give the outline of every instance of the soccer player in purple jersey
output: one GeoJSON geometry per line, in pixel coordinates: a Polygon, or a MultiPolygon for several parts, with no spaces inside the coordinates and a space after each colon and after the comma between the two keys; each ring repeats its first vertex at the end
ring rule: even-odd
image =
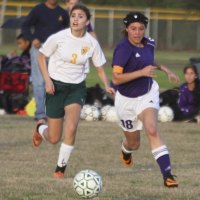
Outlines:
{"type": "Polygon", "coordinates": [[[190,119],[192,118],[199,113],[200,107],[200,83],[197,70],[195,66],[191,65],[187,66],[186,66],[183,71],[184,73],[185,83],[184,83],[180,86],[180,90],[178,102],[178,106],[180,110],[180,115],[182,119],[190,119]]]}
{"type": "Polygon", "coordinates": [[[119,125],[123,130],[125,137],[122,143],[122,152],[121,159],[126,166],[131,166],[132,162],[132,153],[140,147],[140,132],[143,126],[147,134],[152,152],[152,153],[160,168],[164,179],[164,185],[167,187],[178,187],[178,184],[171,172],[171,167],[169,153],[167,147],[164,143],[157,129],[157,118],[159,106],[159,86],[153,78],[155,75],[155,71],[159,69],[165,72],[170,80],[173,80],[178,83],[179,79],[177,76],[164,66],[155,64],[154,57],[154,51],[155,43],[153,39],[144,37],[148,22],[148,18],[141,13],[137,12],[130,12],[124,19],[123,21],[125,25],[125,36],[117,45],[114,51],[113,59],[112,63],[113,71],[112,81],[116,90],[115,101],[115,105],[119,118],[119,125]]]}

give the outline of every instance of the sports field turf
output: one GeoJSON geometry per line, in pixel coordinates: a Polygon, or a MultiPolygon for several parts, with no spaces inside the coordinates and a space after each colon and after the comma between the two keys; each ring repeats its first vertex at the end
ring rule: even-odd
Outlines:
{"type": "MultiPolygon", "coordinates": [[[[195,51],[156,51],[155,54],[155,58],[157,63],[166,65],[166,66],[180,77],[181,82],[185,81],[184,80],[183,75],[183,69],[188,63],[189,65],[189,59],[192,57],[200,57],[199,52],[195,51]]],[[[156,79],[160,86],[161,90],[162,90],[179,86],[179,85],[173,83],[169,83],[166,74],[162,72],[158,71],[156,75],[158,76],[154,79],[156,79]]],[[[112,71],[111,66],[112,56],[113,50],[105,49],[104,51],[108,62],[105,66],[105,69],[110,79],[111,79],[111,75],[112,71]]],[[[88,75],[87,79],[87,83],[88,87],[93,85],[99,81],[94,68],[91,68],[91,73],[88,75]]]]}
{"type": "MultiPolygon", "coordinates": [[[[199,52],[197,51],[162,51],[160,50],[155,52],[155,58],[157,63],[166,65],[170,69],[178,75],[179,75],[182,83],[183,79],[183,74],[182,70],[184,66],[185,66],[189,63],[189,59],[192,57],[200,57],[199,52]]],[[[157,76],[155,79],[157,80],[162,90],[174,87],[177,87],[178,85],[172,83],[168,83],[166,75],[162,72],[158,71],[157,76]]],[[[111,66],[112,59],[113,49],[104,49],[105,57],[106,55],[107,62],[105,66],[106,73],[107,73],[110,80],[111,80],[111,75],[112,71],[111,66]]],[[[87,82],[87,86],[92,86],[99,82],[99,79],[95,70],[92,66],[89,75],[88,73],[87,82]]],[[[12,51],[13,49],[17,50],[16,46],[14,44],[12,45],[2,45],[0,51],[0,55],[5,54],[12,51]]]]}
{"type": "Polygon", "coordinates": [[[200,148],[199,131],[200,125],[189,123],[159,123],[159,128],[168,146],[171,156],[173,173],[178,177],[179,184],[179,189],[169,189],[164,187],[162,178],[158,167],[150,151],[147,138],[142,131],[141,146],[139,150],[133,154],[134,160],[134,166],[131,168],[127,168],[122,165],[119,158],[120,152],[120,145],[122,138],[121,131],[115,123],[99,121],[95,122],[91,122],[81,121],[78,130],[77,139],[75,149],[70,160],[65,180],[55,180],[52,176],[56,163],[60,144],[54,146],[43,142],[39,149],[34,149],[31,144],[32,131],[35,125],[32,118],[10,115],[0,116],[0,158],[1,162],[0,169],[0,200],[77,200],[79,199],[73,190],[72,183],[74,175],[81,170],[86,169],[92,169],[98,172],[103,178],[103,189],[100,195],[96,200],[195,200],[199,200],[200,194],[199,186],[200,170],[199,152],[200,148]]]}
{"type": "MultiPolygon", "coordinates": [[[[185,123],[160,123],[159,128],[163,135],[170,151],[172,163],[173,173],[177,175],[180,185],[178,189],[168,189],[163,186],[163,182],[158,167],[155,162],[149,148],[145,133],[142,133],[141,143],[141,147],[134,155],[134,167],[127,169],[121,164],[119,159],[122,136],[121,131],[115,123],[98,121],[99,122],[89,122],[81,121],[78,130],[76,146],[69,163],[69,166],[64,180],[55,180],[52,176],[56,163],[60,145],[42,144],[39,149],[34,149],[31,144],[32,131],[35,127],[35,123],[32,118],[13,115],[4,115],[0,117],[0,178],[0,200],[74,200],[79,199],[73,190],[72,185],[73,177],[78,171],[89,168],[98,172],[103,177],[103,189],[101,195],[95,200],[196,200],[200,199],[199,181],[200,177],[200,164],[199,157],[200,145],[199,134],[200,124],[185,123]]],[[[173,52],[159,51],[156,55],[159,63],[166,64],[182,78],[182,68],[189,62],[189,58],[198,56],[199,52],[173,52]]],[[[177,85],[169,84],[165,75],[159,75],[157,79],[162,89],[166,89],[177,85]]],[[[87,85],[92,86],[99,81],[93,68],[87,79],[87,85]]],[[[108,61],[106,69],[110,79],[111,75],[110,65],[112,54],[112,50],[105,50],[108,61]]],[[[7,52],[11,49],[1,48],[1,54],[7,52]]]]}

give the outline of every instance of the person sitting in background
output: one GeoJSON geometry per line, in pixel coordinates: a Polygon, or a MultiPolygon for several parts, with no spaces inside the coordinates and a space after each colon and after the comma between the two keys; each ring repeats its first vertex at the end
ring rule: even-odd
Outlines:
{"type": "Polygon", "coordinates": [[[180,110],[180,120],[191,119],[193,118],[199,113],[200,109],[200,81],[198,75],[198,73],[196,67],[192,65],[189,65],[185,67],[183,71],[184,73],[185,83],[183,83],[180,87],[178,102],[177,102],[179,110],[180,110]]]}
{"type": "Polygon", "coordinates": [[[27,70],[30,75],[31,71],[31,67],[30,54],[31,43],[28,39],[27,40],[21,32],[16,38],[17,45],[19,49],[22,52],[19,54],[18,55],[16,51],[11,52],[9,56],[8,55],[8,60],[4,64],[5,68],[7,66],[10,66],[14,64],[23,64],[24,67],[23,68],[27,70]]]}
{"type": "Polygon", "coordinates": [[[0,108],[4,109],[6,113],[8,113],[26,114],[24,111],[24,106],[28,103],[29,95],[29,89],[28,85],[30,81],[31,66],[30,63],[30,56],[29,52],[31,45],[30,41],[25,38],[23,34],[19,34],[16,38],[16,42],[18,47],[21,52],[19,55],[16,50],[7,55],[0,57],[2,58],[0,63],[1,79],[0,86],[1,90],[0,99],[0,108]]]}
{"type": "Polygon", "coordinates": [[[23,34],[22,33],[18,35],[16,39],[18,48],[21,50],[21,53],[19,57],[19,61],[20,61],[24,64],[26,68],[29,72],[30,75],[31,71],[30,54],[31,42],[25,38],[23,34]]]}
{"type": "Polygon", "coordinates": [[[2,56],[1,57],[1,70],[5,70],[4,69],[9,67],[13,65],[11,64],[23,64],[25,70],[26,69],[27,69],[30,75],[30,53],[29,53],[31,45],[30,41],[26,39],[22,33],[16,37],[16,42],[18,47],[21,52],[19,55],[16,50],[13,51],[6,55],[2,56]]]}
{"type": "Polygon", "coordinates": [[[20,56],[25,56],[29,58],[30,58],[30,51],[31,45],[30,41],[26,39],[22,33],[18,35],[16,39],[17,41],[17,45],[22,52],[21,52],[20,56]]]}
{"type": "Polygon", "coordinates": [[[21,52],[20,54],[16,53],[18,52],[18,50],[14,50],[7,54],[6,56],[8,59],[18,56],[25,56],[30,57],[30,53],[29,53],[31,45],[29,40],[26,39],[22,33],[20,33],[16,38],[17,47],[18,47],[21,52]]]}

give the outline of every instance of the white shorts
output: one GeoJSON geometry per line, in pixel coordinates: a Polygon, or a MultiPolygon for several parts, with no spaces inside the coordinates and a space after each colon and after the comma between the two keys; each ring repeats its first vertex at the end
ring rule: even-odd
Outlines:
{"type": "Polygon", "coordinates": [[[125,131],[129,132],[133,132],[138,130],[142,130],[143,126],[142,122],[138,119],[138,115],[148,108],[154,108],[158,110],[159,108],[159,87],[156,81],[153,81],[153,83],[151,89],[147,94],[134,98],[127,97],[122,95],[118,92],[116,93],[115,100],[115,107],[118,115],[119,121],[119,126],[125,131]]]}

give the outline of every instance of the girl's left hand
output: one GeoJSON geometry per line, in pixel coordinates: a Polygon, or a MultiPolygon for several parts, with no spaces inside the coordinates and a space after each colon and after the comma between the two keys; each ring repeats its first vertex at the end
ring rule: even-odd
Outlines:
{"type": "Polygon", "coordinates": [[[45,81],[45,85],[46,93],[53,95],[54,95],[55,89],[54,85],[51,79],[47,79],[49,80],[45,81]]]}
{"type": "Polygon", "coordinates": [[[170,72],[167,73],[169,81],[172,82],[179,83],[180,81],[180,79],[177,75],[170,71],[170,72]]]}
{"type": "Polygon", "coordinates": [[[106,87],[105,89],[107,93],[112,94],[110,95],[115,95],[115,90],[111,87],[106,87]]]}

